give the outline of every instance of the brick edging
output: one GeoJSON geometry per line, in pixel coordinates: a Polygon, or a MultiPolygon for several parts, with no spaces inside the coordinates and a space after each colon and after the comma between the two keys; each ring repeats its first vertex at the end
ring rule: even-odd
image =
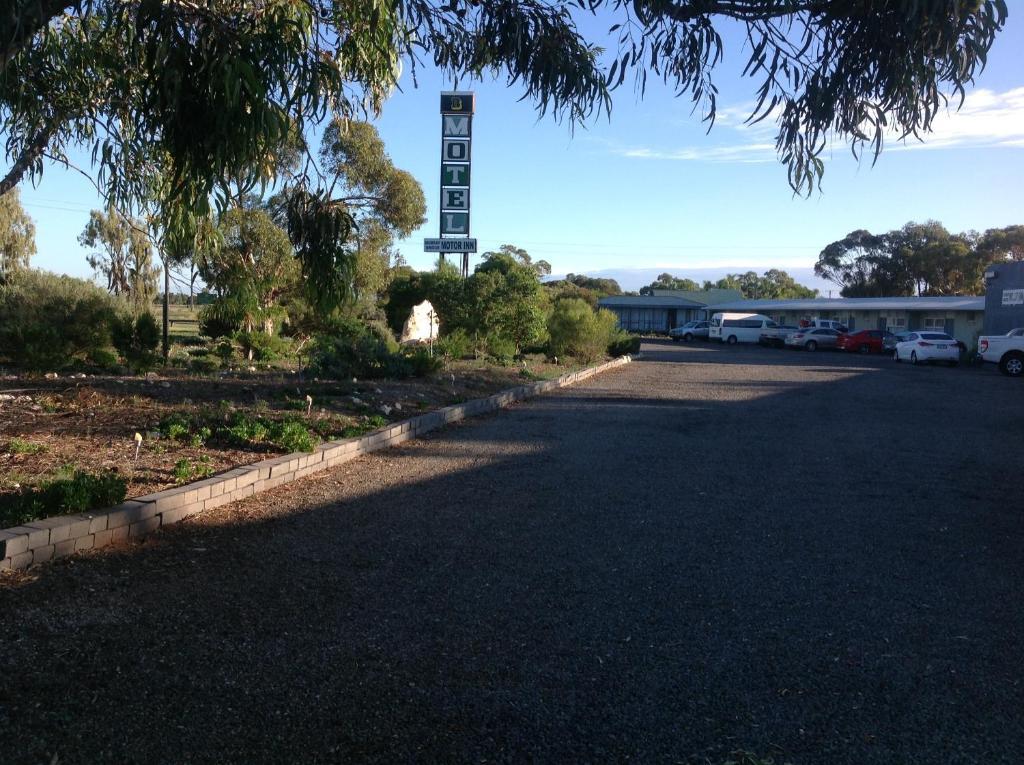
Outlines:
{"type": "Polygon", "coordinates": [[[450,406],[385,426],[360,437],[323,443],[310,453],[298,452],[235,468],[210,478],[129,500],[112,508],[81,514],[51,517],[0,531],[0,569],[22,569],[79,551],[102,547],[132,537],[142,537],[158,529],[210,509],[293,481],[351,460],[361,455],[396,445],[464,418],[498,410],[515,402],[584,380],[596,374],[630,362],[635,356],[627,355],[597,366],[566,374],[558,378],[511,388],[487,397],[450,406]]]}

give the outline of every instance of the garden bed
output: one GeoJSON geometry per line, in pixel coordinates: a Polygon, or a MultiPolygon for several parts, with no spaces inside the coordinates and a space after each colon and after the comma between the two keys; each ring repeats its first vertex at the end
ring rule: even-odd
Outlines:
{"type": "Polygon", "coordinates": [[[468,361],[454,363],[433,377],[404,380],[356,380],[323,382],[303,379],[299,374],[280,371],[241,373],[214,378],[189,376],[173,370],[146,376],[87,376],[47,377],[4,375],[0,382],[0,528],[48,515],[94,509],[75,475],[103,476],[107,482],[95,495],[108,505],[112,485],[129,497],[147,494],[274,455],[309,449],[322,441],[359,435],[382,425],[530,381],[553,378],[576,367],[550,364],[539,356],[517,366],[506,367],[468,361]],[[45,504],[71,503],[63,508],[45,504]]]}

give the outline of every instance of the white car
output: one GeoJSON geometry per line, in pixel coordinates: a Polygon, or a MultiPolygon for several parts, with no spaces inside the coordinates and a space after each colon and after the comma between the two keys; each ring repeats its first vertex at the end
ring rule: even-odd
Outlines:
{"type": "Polygon", "coordinates": [[[914,364],[938,361],[943,361],[952,365],[959,364],[960,350],[957,340],[945,333],[932,331],[914,331],[908,333],[904,339],[895,345],[893,357],[896,362],[907,360],[914,364]]]}

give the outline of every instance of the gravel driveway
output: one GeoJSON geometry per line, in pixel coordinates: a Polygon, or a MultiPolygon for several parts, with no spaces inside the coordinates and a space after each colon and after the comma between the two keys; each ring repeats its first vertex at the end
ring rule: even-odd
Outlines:
{"type": "Polygon", "coordinates": [[[989,369],[916,368],[876,358],[657,342],[646,345],[646,359],[494,416],[472,421],[215,512],[133,547],[85,555],[0,581],[0,760],[6,763],[537,762],[719,762],[736,749],[791,763],[1019,763],[1024,739],[1024,586],[1024,500],[1021,495],[1024,386],[989,369]]]}

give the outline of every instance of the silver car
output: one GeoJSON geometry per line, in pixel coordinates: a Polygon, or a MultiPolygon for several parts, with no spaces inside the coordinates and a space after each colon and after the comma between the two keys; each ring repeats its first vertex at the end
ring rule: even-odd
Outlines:
{"type": "Polygon", "coordinates": [[[672,329],[669,332],[670,337],[675,341],[683,340],[688,342],[698,338],[708,340],[709,330],[709,321],[690,321],[683,325],[672,329]]]}
{"type": "Polygon", "coordinates": [[[786,336],[784,344],[788,347],[802,348],[808,351],[815,351],[819,349],[835,349],[840,332],[830,328],[817,328],[810,327],[801,329],[786,336]]]}

